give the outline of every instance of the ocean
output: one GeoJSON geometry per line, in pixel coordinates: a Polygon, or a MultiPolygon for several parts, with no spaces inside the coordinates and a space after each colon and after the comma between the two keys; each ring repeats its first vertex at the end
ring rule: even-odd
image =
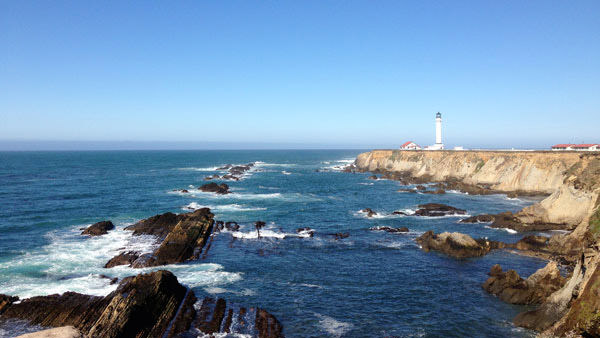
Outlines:
{"type": "MultiPolygon", "coordinates": [[[[484,224],[460,224],[458,217],[414,217],[391,214],[396,210],[415,210],[418,204],[436,202],[466,209],[469,215],[515,211],[535,202],[535,198],[508,198],[503,195],[473,196],[457,192],[435,195],[396,192],[402,187],[397,181],[366,179],[370,174],[340,172],[340,168],[352,162],[360,150],[266,150],[262,151],[138,151],[0,152],[0,293],[27,297],[72,291],[105,296],[117,287],[100,274],[118,278],[159,269],[169,269],[200,298],[207,296],[220,297],[244,306],[260,306],[276,316],[282,322],[286,337],[532,337],[533,332],[516,327],[510,322],[514,316],[528,308],[502,302],[480,288],[494,263],[527,276],[545,265],[545,261],[498,250],[480,258],[456,259],[434,252],[422,252],[413,239],[426,231],[455,231],[507,242],[515,242],[525,235],[488,227],[484,224]],[[105,270],[102,265],[122,250],[149,251],[156,247],[153,237],[133,237],[122,228],[141,219],[169,211],[180,213],[199,207],[210,207],[218,220],[239,222],[241,233],[222,232],[216,235],[205,259],[183,264],[143,269],[120,267],[105,270]],[[226,195],[196,192],[184,194],[172,190],[199,186],[223,164],[257,163],[239,182],[227,181],[233,193],[226,195]],[[118,227],[107,235],[91,238],[80,235],[80,229],[101,220],[111,220],[118,227]],[[376,226],[409,227],[409,233],[392,233],[368,230],[376,226]],[[314,237],[298,237],[295,229],[308,226],[316,231],[314,237]],[[252,224],[259,220],[268,223],[258,239],[252,224]],[[379,213],[376,217],[368,218],[358,211],[368,207],[379,213]],[[348,232],[349,238],[337,240],[330,234],[348,232]]],[[[16,322],[2,322],[0,326],[0,337],[8,337],[38,329],[16,322]]]]}

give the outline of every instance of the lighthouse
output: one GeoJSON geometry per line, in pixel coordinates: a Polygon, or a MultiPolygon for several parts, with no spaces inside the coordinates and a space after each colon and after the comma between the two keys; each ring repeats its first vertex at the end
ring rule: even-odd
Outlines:
{"type": "Polygon", "coordinates": [[[441,114],[439,111],[436,115],[435,122],[435,129],[436,133],[435,144],[430,146],[426,146],[425,150],[443,150],[444,146],[442,142],[442,121],[441,114]]]}
{"type": "Polygon", "coordinates": [[[441,149],[445,148],[443,147],[442,138],[442,121],[441,114],[439,111],[436,115],[435,123],[436,127],[436,141],[435,145],[441,149]]]}

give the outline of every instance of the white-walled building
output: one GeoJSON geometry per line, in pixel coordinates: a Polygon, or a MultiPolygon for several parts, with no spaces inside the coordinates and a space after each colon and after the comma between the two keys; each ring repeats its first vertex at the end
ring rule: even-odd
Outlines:
{"type": "Polygon", "coordinates": [[[575,151],[600,151],[600,144],[558,144],[551,147],[552,151],[570,151],[568,150],[575,151]]]}
{"type": "Polygon", "coordinates": [[[400,149],[405,150],[420,150],[422,149],[421,146],[420,146],[412,141],[407,141],[409,142],[406,142],[402,145],[401,145],[400,149]]]}

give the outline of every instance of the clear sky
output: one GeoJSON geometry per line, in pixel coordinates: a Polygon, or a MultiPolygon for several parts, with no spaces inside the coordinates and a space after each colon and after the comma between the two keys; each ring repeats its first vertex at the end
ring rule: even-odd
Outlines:
{"type": "Polygon", "coordinates": [[[472,147],[546,147],[554,143],[577,142],[600,142],[600,1],[315,1],[70,1],[0,1],[0,149],[43,148],[49,145],[82,148],[105,143],[106,147],[210,147],[241,148],[280,147],[395,147],[409,139],[425,145],[434,143],[434,115],[439,110],[444,116],[444,143],[472,147]]]}

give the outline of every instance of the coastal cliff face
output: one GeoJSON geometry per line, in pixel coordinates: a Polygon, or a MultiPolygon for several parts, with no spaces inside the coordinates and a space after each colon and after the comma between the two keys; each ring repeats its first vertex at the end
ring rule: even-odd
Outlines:
{"type": "Polygon", "coordinates": [[[463,184],[479,187],[485,187],[493,191],[501,193],[534,194],[550,195],[539,203],[524,209],[515,216],[522,222],[526,224],[547,223],[563,225],[565,229],[572,229],[583,222],[592,214],[598,194],[598,188],[593,178],[600,155],[596,154],[584,154],[572,152],[523,152],[479,151],[418,151],[376,150],[358,155],[354,165],[361,171],[400,173],[414,179],[433,182],[457,181],[463,184]]]}
{"type": "Polygon", "coordinates": [[[563,286],[549,295],[537,309],[519,314],[514,320],[515,324],[542,332],[541,337],[570,336],[600,336],[600,198],[600,153],[546,152],[452,151],[404,151],[378,150],[358,155],[354,164],[357,170],[382,173],[391,178],[407,178],[406,182],[458,182],[488,191],[521,194],[540,193],[548,195],[545,199],[520,211],[513,216],[524,225],[520,228],[526,231],[529,224],[533,230],[539,224],[560,225],[561,229],[572,230],[567,234],[554,236],[548,240],[547,250],[555,255],[561,255],[576,263],[572,274],[563,286]]]}

